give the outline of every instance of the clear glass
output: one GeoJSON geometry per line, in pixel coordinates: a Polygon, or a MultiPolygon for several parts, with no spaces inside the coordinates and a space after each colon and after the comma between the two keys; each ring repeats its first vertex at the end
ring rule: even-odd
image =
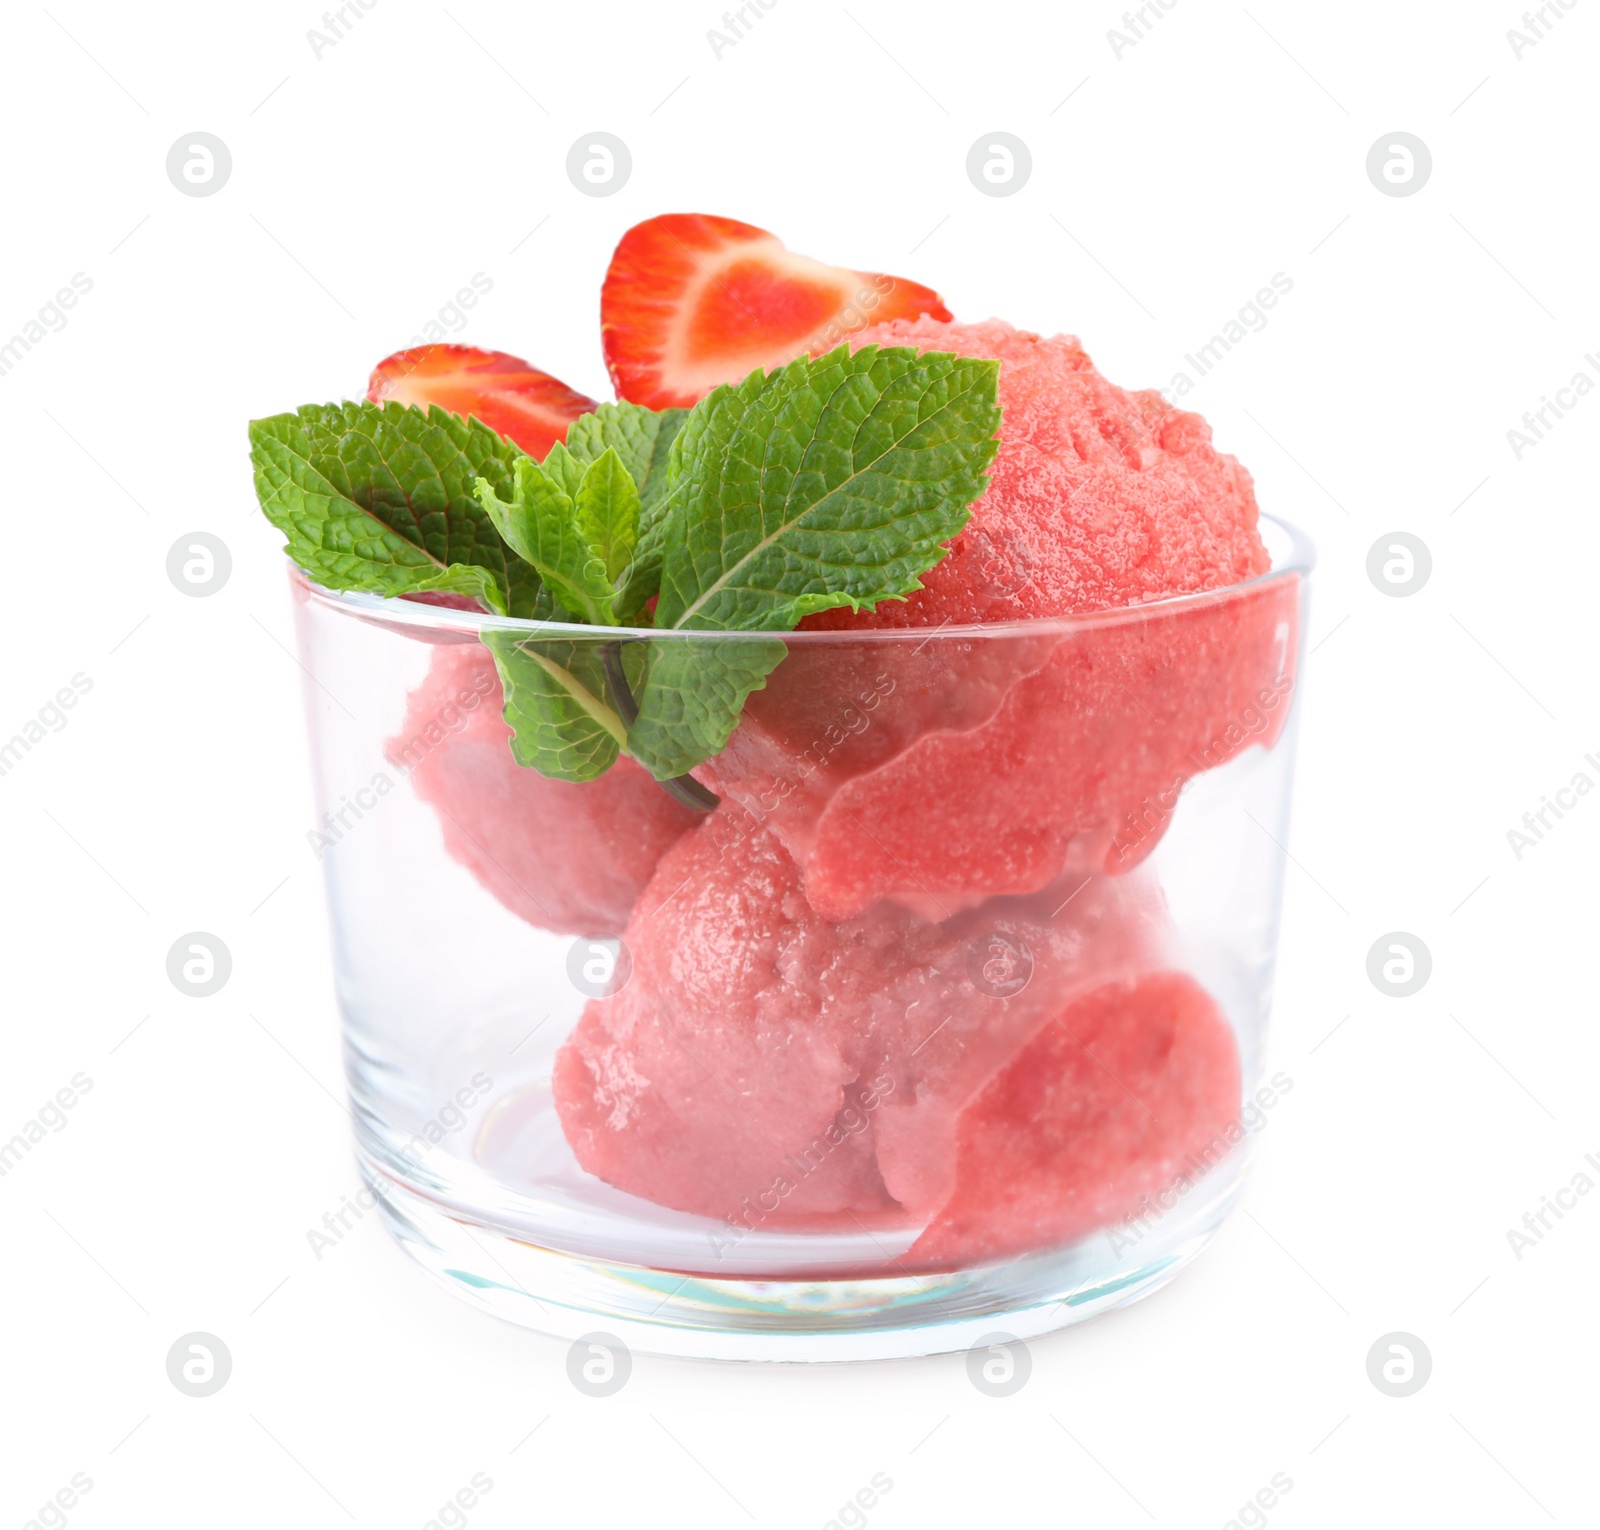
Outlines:
{"type": "Polygon", "coordinates": [[[1244,586],[1088,616],[981,627],[797,633],[724,752],[694,773],[715,811],[685,803],[625,758],[592,782],[557,782],[513,763],[486,630],[631,654],[634,645],[747,640],[517,622],[408,601],[329,593],[293,574],[321,821],[309,838],[325,869],[359,1163],[391,1229],[411,1255],[455,1290],[504,1317],[570,1338],[603,1331],[646,1351],[728,1358],[855,1359],[958,1350],[996,1332],[1026,1338],[1148,1293],[1198,1252],[1230,1209],[1279,1086],[1262,1076],[1287,820],[1309,546],[1287,526],[1263,521],[1274,568],[1244,586]]]}

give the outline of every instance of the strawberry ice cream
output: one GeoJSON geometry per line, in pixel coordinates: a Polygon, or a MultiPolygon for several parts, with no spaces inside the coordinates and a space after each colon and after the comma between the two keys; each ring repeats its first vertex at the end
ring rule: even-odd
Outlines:
{"type": "Polygon", "coordinates": [[[938,924],[886,902],[862,918],[832,923],[809,906],[794,862],[774,835],[746,821],[730,839],[713,820],[679,841],[663,858],[624,935],[633,973],[619,993],[592,1002],[558,1058],[553,1088],[564,1128],[582,1166],[618,1187],[676,1209],[737,1221],[744,1203],[777,1184],[782,1203],[767,1225],[811,1225],[828,1216],[895,1214],[920,1225],[950,1198],[958,1178],[956,1122],[984,1085],[1066,1010],[1074,994],[1160,960],[1166,924],[1159,894],[1137,877],[1083,879],[1030,900],[1002,899],[938,924]]]}
{"type": "Polygon", "coordinates": [[[1158,843],[1184,783],[1255,743],[1271,747],[1288,707],[1297,619],[1294,589],[1270,586],[1249,597],[1169,608],[1161,601],[1235,585],[1267,570],[1250,478],[1234,459],[1214,451],[1206,423],[1149,392],[1128,393],[1104,380],[1074,339],[1032,336],[998,321],[968,326],[925,319],[866,329],[850,343],[918,346],[1000,358],[1001,440],[988,487],[946,556],[907,600],[808,617],[806,629],[840,632],[1036,619],[1030,628],[921,648],[793,645],[708,773],[722,791],[769,822],[801,865],[809,899],[830,918],[852,917],[887,895],[934,918],[989,896],[1030,894],[1059,877],[1074,854],[1112,871],[1136,863],[1158,843]],[[1113,609],[1123,613],[1066,631],[1041,620],[1113,609]],[[877,695],[869,725],[856,726],[869,692],[877,695]]]}
{"type": "Polygon", "coordinates": [[[518,766],[511,754],[500,684],[492,658],[480,644],[434,646],[427,679],[411,694],[400,733],[386,746],[389,762],[409,775],[417,796],[434,810],[447,852],[508,910],[535,926],[561,934],[607,936],[620,932],[664,850],[693,825],[698,816],[666,795],[640,767],[624,758],[598,780],[579,786],[518,766]]]}
{"type": "Polygon", "coordinates": [[[930,1269],[1059,1245],[1115,1220],[1238,1113],[1239,1059],[1229,1024],[1194,980],[1170,970],[1161,895],[1134,868],[1160,840],[1186,781],[1254,744],[1271,747],[1288,709],[1297,618],[1292,586],[1203,598],[1267,571],[1250,478],[1196,416],[1105,381],[1075,340],[925,318],[867,329],[851,340],[1000,358],[1001,447],[966,527],[908,600],[815,615],[704,774],[728,800],[712,820],[668,851],[626,928],[634,975],[622,992],[592,1003],[556,1062],[555,1101],[580,1164],[610,1183],[664,1205],[742,1225],[757,1195],[765,1228],[888,1219],[923,1229],[905,1262],[930,1269]],[[1015,992],[989,987],[966,958],[992,940],[1002,953],[1026,953],[1027,978],[1015,992]],[[923,627],[940,631],[939,642],[873,642],[851,635],[923,627]]]}

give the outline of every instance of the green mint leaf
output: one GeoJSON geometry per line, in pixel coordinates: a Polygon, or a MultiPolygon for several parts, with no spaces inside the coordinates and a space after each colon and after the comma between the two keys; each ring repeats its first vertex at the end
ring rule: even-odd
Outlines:
{"type": "Polygon", "coordinates": [[[615,449],[609,448],[587,468],[574,503],[577,529],[589,549],[600,562],[605,576],[612,588],[629,569],[638,535],[641,501],[639,490],[615,449]]]}
{"type": "Polygon", "coordinates": [[[485,479],[476,488],[482,509],[511,548],[537,570],[553,597],[581,620],[596,625],[614,624],[618,578],[628,569],[637,532],[639,501],[637,488],[615,452],[609,449],[585,468],[557,446],[544,466],[526,457],[515,464],[510,502],[499,498],[485,479]]]}
{"type": "Polygon", "coordinates": [[[749,692],[765,687],[767,675],[786,657],[787,647],[780,638],[731,637],[708,634],[646,643],[645,683],[639,694],[639,713],[627,735],[627,749],[661,781],[683,775],[724,748],[738,722],[749,692]]]}
{"type": "Polygon", "coordinates": [[[576,457],[559,442],[553,445],[542,465],[546,474],[568,498],[575,498],[584,478],[589,459],[576,457]]]}
{"type": "Polygon", "coordinates": [[[688,414],[688,409],[674,408],[658,412],[630,403],[605,403],[569,424],[565,450],[584,463],[596,461],[608,447],[616,452],[638,488],[643,509],[648,513],[666,493],[667,465],[671,445],[688,414]]]}
{"type": "MultiPolygon", "coordinates": [[[[508,498],[497,494],[488,482],[478,485],[479,502],[511,547],[540,571],[555,604],[551,613],[557,618],[605,626],[633,620],[659,580],[659,555],[652,569],[641,570],[636,559],[644,490],[658,503],[664,498],[665,471],[658,471],[685,410],[670,420],[634,405],[606,406],[599,421],[552,447],[542,464],[518,464],[508,498]]],[[[517,762],[562,780],[594,779],[614,762],[626,735],[596,643],[484,635],[495,656],[505,696],[504,715],[513,732],[512,749],[517,762]]],[[[623,666],[633,685],[642,679],[643,654],[630,650],[623,666]]]]}
{"type": "Polygon", "coordinates": [[[581,612],[589,600],[581,575],[588,559],[575,528],[573,502],[565,490],[532,459],[523,459],[515,465],[510,496],[502,499],[486,478],[476,483],[476,497],[484,512],[510,549],[536,569],[554,598],[570,609],[581,612]]]}
{"type": "Polygon", "coordinates": [[[397,596],[434,590],[470,595],[494,612],[518,616],[544,615],[548,610],[537,571],[505,545],[473,491],[481,477],[500,493],[511,492],[514,465],[526,454],[481,424],[431,407],[351,402],[310,406],[250,423],[250,438],[256,488],[265,515],[287,538],[286,552],[315,580],[330,588],[397,596]]]}
{"type": "MultiPolygon", "coordinates": [[[[720,630],[788,630],[811,612],[908,596],[966,522],[998,443],[997,362],[901,348],[840,348],[812,361],[803,357],[768,375],[758,370],[738,385],[718,388],[692,410],[672,446],[657,627],[720,630]]],[[[660,778],[681,774],[722,748],[738,722],[745,698],[785,655],[783,643],[696,642],[651,644],[638,715],[628,733],[628,750],[660,778]]]]}
{"type": "Polygon", "coordinates": [[[789,628],[810,612],[904,596],[921,587],[917,576],[939,560],[943,544],[963,528],[998,443],[997,362],[914,350],[842,347],[816,360],[799,359],[770,375],[755,373],[737,386],[720,388],[693,411],[674,447],[673,472],[684,494],[673,510],[657,614],[657,626],[732,629],[789,628]]]}
{"type": "MultiPolygon", "coordinates": [[[[616,761],[627,732],[615,709],[601,657],[601,645],[593,641],[532,637],[504,630],[482,632],[482,640],[494,657],[505,696],[504,718],[512,730],[511,750],[517,763],[558,779],[582,783],[601,775],[616,761]]],[[[637,684],[643,659],[636,657],[628,665],[637,684]]]]}
{"type": "Polygon", "coordinates": [[[626,582],[616,605],[619,623],[635,623],[647,602],[658,590],[668,508],[670,449],[690,411],[675,407],[657,412],[632,403],[604,404],[573,422],[568,429],[567,450],[578,458],[593,462],[607,448],[615,450],[638,488],[640,499],[639,532],[626,582]]]}

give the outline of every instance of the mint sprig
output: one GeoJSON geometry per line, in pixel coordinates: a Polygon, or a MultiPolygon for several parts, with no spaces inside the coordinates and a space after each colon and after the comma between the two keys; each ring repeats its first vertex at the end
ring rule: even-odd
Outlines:
{"type": "Polygon", "coordinates": [[[552,447],[543,466],[526,457],[515,463],[510,500],[500,497],[486,478],[478,480],[477,497],[486,514],[510,547],[536,569],[557,602],[583,622],[600,626],[627,625],[638,612],[626,602],[623,581],[631,571],[640,518],[640,493],[616,451],[609,447],[584,467],[559,443],[552,447]]]}
{"type": "Polygon", "coordinates": [[[474,419],[387,403],[318,405],[251,423],[252,458],[263,511],[288,536],[287,552],[320,584],[393,596],[445,590],[471,595],[495,613],[601,627],[655,626],[684,634],[658,643],[488,629],[482,635],[500,670],[515,759],[552,777],[578,782],[599,776],[625,751],[682,798],[704,808],[716,802],[687,772],[724,748],[747,699],[788,652],[782,639],[752,634],[787,631],[812,612],[906,597],[965,524],[998,444],[997,362],[901,348],[840,349],[717,389],[691,410],[651,411],[632,404],[603,405],[569,425],[567,437],[539,463],[474,419]]]}
{"type": "Polygon", "coordinates": [[[479,479],[504,494],[511,491],[514,467],[526,454],[482,424],[435,408],[348,402],[307,407],[250,423],[250,436],[256,488],[264,514],[287,538],[286,552],[315,580],[330,588],[393,596],[445,591],[477,598],[490,611],[523,618],[550,614],[538,573],[501,538],[473,491],[479,479]]]}
{"type": "MultiPolygon", "coordinates": [[[[670,419],[634,405],[610,405],[597,420],[586,416],[569,428],[569,445],[553,445],[542,464],[525,459],[515,464],[510,498],[502,498],[486,479],[477,484],[478,501],[511,548],[537,570],[552,598],[552,614],[563,621],[601,626],[628,626],[642,618],[644,605],[659,583],[660,551],[648,552],[641,568],[640,543],[647,530],[659,545],[661,517],[667,502],[665,456],[685,410],[670,419]]],[[[643,653],[593,642],[553,640],[500,632],[484,634],[500,673],[513,754],[517,761],[558,779],[583,782],[605,772],[625,746],[627,729],[635,714],[632,687],[642,680],[643,653]]]]}
{"type": "Polygon", "coordinates": [[[631,568],[620,604],[626,610],[637,613],[658,589],[667,512],[670,507],[668,477],[670,449],[690,411],[677,407],[657,412],[630,403],[603,404],[577,420],[568,429],[566,448],[579,461],[592,462],[607,448],[615,450],[638,487],[640,499],[639,531],[631,568]]]}

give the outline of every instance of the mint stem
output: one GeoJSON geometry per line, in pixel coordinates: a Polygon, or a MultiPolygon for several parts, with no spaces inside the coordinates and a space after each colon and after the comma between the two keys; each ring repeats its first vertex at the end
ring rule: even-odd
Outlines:
{"type": "MultiPolygon", "coordinates": [[[[622,645],[619,640],[599,644],[598,652],[612,695],[614,706],[624,726],[631,727],[638,715],[638,707],[627,680],[622,661],[622,645]]],[[[688,774],[657,781],[669,795],[690,809],[703,812],[712,812],[720,805],[720,798],[688,774]]]]}

